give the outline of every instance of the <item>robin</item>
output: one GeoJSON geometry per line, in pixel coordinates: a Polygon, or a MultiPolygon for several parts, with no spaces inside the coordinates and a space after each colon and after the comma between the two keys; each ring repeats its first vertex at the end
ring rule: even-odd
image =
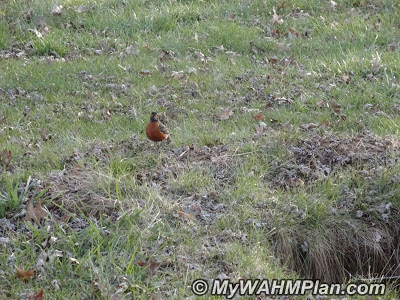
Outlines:
{"type": "Polygon", "coordinates": [[[147,125],[146,128],[146,134],[149,140],[156,142],[158,142],[168,138],[169,132],[165,125],[164,125],[159,121],[159,117],[156,112],[152,112],[150,117],[150,121],[147,125]]]}

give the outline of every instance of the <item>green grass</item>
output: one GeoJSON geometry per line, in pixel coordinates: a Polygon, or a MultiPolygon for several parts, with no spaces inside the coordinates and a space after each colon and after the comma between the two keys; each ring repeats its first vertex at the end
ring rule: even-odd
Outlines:
{"type": "MultiPolygon", "coordinates": [[[[400,7],[398,1],[338,1],[334,10],[326,1],[286,1],[284,8],[277,9],[281,2],[256,1],[177,1],[144,0],[58,1],[63,6],[61,15],[51,15],[53,1],[23,1],[7,0],[0,4],[0,151],[10,150],[13,158],[7,164],[1,156],[0,207],[0,236],[10,238],[0,253],[0,298],[16,299],[36,294],[42,289],[47,299],[111,298],[118,289],[124,299],[182,299],[194,296],[189,285],[196,278],[213,279],[226,276],[235,281],[241,278],[322,278],[327,281],[345,281],[344,268],[356,279],[391,275],[387,266],[394,266],[399,255],[390,251],[398,248],[399,168],[395,165],[400,134],[399,99],[400,56],[399,45],[400,7]],[[163,121],[171,132],[171,143],[154,145],[146,139],[144,130],[152,111],[163,112],[163,121]],[[50,214],[44,224],[30,224],[15,215],[26,209],[29,196],[35,203],[41,198],[50,214]],[[27,283],[17,279],[15,265],[24,269],[35,269],[35,275],[27,283]],[[343,158],[355,157],[348,167],[330,159],[326,151],[343,158]],[[318,146],[317,140],[332,136],[344,143],[318,146]],[[365,144],[374,149],[369,165],[361,157],[365,144]],[[254,127],[261,121],[253,119],[260,110],[266,126],[259,135],[254,127]],[[235,114],[227,120],[218,120],[218,115],[230,106],[235,114]],[[336,115],[329,106],[331,100],[342,106],[336,115]],[[154,270],[145,264],[153,260],[162,265],[154,270]],[[283,22],[271,22],[274,8],[283,22]],[[303,151],[319,154],[304,161],[303,151]],[[382,242],[374,242],[375,230],[383,237],[382,242]],[[77,12],[79,5],[88,5],[88,12],[77,12]],[[390,140],[392,146],[383,151],[378,148],[390,140]],[[306,241],[310,252],[300,250],[306,241]],[[370,67],[378,60],[379,69],[370,67]],[[104,117],[109,109],[112,119],[104,117]],[[38,38],[35,28],[44,36],[38,38]]],[[[397,297],[397,293],[389,283],[386,298],[397,297]]]]}

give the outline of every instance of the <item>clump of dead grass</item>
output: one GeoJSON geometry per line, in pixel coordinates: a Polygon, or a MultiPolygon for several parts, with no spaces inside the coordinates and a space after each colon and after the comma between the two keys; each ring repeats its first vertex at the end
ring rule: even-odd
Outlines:
{"type": "Polygon", "coordinates": [[[48,196],[55,200],[53,202],[69,212],[79,213],[80,212],[91,215],[96,215],[100,212],[107,213],[120,207],[121,203],[116,196],[112,197],[99,189],[100,186],[109,185],[115,186],[115,179],[107,175],[91,169],[75,165],[73,168],[50,172],[45,183],[51,187],[48,192],[48,196]]]}
{"type": "Polygon", "coordinates": [[[335,136],[314,136],[303,139],[298,139],[296,144],[289,148],[289,158],[285,163],[277,162],[273,172],[274,182],[282,187],[289,188],[298,186],[303,182],[307,183],[326,178],[340,169],[351,166],[363,170],[367,170],[380,166],[393,167],[398,161],[397,157],[400,153],[399,141],[376,137],[377,136],[359,136],[351,138],[346,138],[335,136]]]}
{"type": "Polygon", "coordinates": [[[278,229],[274,235],[276,250],[282,262],[290,268],[300,273],[307,278],[320,279],[327,282],[343,282],[353,278],[378,278],[384,276],[400,276],[400,270],[399,266],[400,260],[400,224],[399,220],[400,214],[397,212],[389,223],[380,222],[373,224],[345,216],[341,217],[331,216],[316,228],[303,225],[291,229],[286,227],[278,229]]]}

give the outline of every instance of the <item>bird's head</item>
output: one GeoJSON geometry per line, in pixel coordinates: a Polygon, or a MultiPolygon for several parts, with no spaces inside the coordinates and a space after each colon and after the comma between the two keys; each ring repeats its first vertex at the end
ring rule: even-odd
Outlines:
{"type": "Polygon", "coordinates": [[[152,112],[150,118],[150,122],[158,122],[159,118],[157,114],[157,112],[152,112]]]}

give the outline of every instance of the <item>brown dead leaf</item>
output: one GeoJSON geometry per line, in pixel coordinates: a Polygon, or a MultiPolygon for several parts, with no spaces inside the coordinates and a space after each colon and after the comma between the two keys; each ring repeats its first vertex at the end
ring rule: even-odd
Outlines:
{"type": "Polygon", "coordinates": [[[257,120],[261,120],[260,121],[264,120],[264,117],[261,111],[257,113],[253,118],[257,120]]]}
{"type": "Polygon", "coordinates": [[[25,282],[29,281],[34,274],[36,272],[33,270],[26,271],[22,269],[17,266],[15,266],[17,271],[17,278],[21,279],[25,282]]]}
{"type": "Polygon", "coordinates": [[[347,75],[343,75],[342,78],[343,81],[347,84],[349,84],[350,78],[351,77],[347,75]]]}
{"type": "Polygon", "coordinates": [[[340,114],[341,110],[341,105],[337,103],[333,100],[330,100],[329,102],[329,106],[333,111],[334,113],[339,114],[340,114]]]}
{"type": "Polygon", "coordinates": [[[289,28],[289,33],[288,35],[289,39],[293,39],[294,38],[299,37],[299,33],[294,30],[295,29],[289,28]]]}
{"type": "Polygon", "coordinates": [[[27,209],[27,214],[25,218],[26,221],[33,221],[40,224],[41,221],[47,217],[47,212],[44,210],[43,209],[41,205],[41,199],[39,199],[38,203],[34,209],[33,204],[33,198],[30,198],[27,209]]]}
{"type": "Polygon", "coordinates": [[[29,295],[29,300],[41,300],[45,298],[43,298],[44,290],[42,289],[37,293],[39,294],[33,295],[29,295]]]}
{"type": "Polygon", "coordinates": [[[321,125],[324,127],[328,127],[329,125],[329,121],[325,120],[323,121],[322,121],[321,125]]]}
{"type": "Polygon", "coordinates": [[[4,164],[6,168],[7,167],[8,167],[13,157],[10,150],[5,149],[1,152],[0,153],[0,162],[4,164]]]}
{"type": "Polygon", "coordinates": [[[389,49],[394,52],[398,46],[398,44],[394,39],[391,44],[388,45],[389,49]]]}
{"type": "Polygon", "coordinates": [[[106,121],[110,121],[111,119],[111,112],[110,108],[107,107],[103,110],[102,115],[103,119],[106,121]]]}
{"type": "Polygon", "coordinates": [[[342,114],[341,113],[340,118],[345,121],[347,118],[348,117],[344,114],[342,114]]]}
{"type": "Polygon", "coordinates": [[[268,62],[273,63],[271,64],[276,64],[278,61],[278,57],[277,56],[273,56],[270,58],[268,58],[268,62]]]}
{"type": "Polygon", "coordinates": [[[136,264],[142,267],[148,267],[147,270],[148,274],[152,275],[153,273],[154,275],[155,270],[160,267],[164,267],[168,266],[169,263],[164,261],[165,262],[159,262],[152,259],[148,260],[150,261],[144,262],[140,261],[136,261],[136,264]]]}
{"type": "Polygon", "coordinates": [[[152,74],[149,70],[143,70],[139,72],[139,74],[149,76],[153,75],[152,74]]]}
{"type": "Polygon", "coordinates": [[[220,120],[227,120],[234,115],[234,113],[232,109],[232,108],[229,107],[225,109],[221,114],[217,114],[217,118],[220,120]]]}
{"type": "Polygon", "coordinates": [[[314,123],[310,123],[306,124],[302,124],[300,127],[305,130],[310,130],[318,127],[318,125],[314,123]]]}
{"type": "Polygon", "coordinates": [[[324,106],[324,102],[323,101],[319,101],[316,103],[316,107],[318,108],[322,108],[324,106]]]}
{"type": "Polygon", "coordinates": [[[286,5],[286,2],[285,4],[286,1],[284,1],[279,5],[277,7],[278,12],[280,9],[284,9],[286,5]]]}

